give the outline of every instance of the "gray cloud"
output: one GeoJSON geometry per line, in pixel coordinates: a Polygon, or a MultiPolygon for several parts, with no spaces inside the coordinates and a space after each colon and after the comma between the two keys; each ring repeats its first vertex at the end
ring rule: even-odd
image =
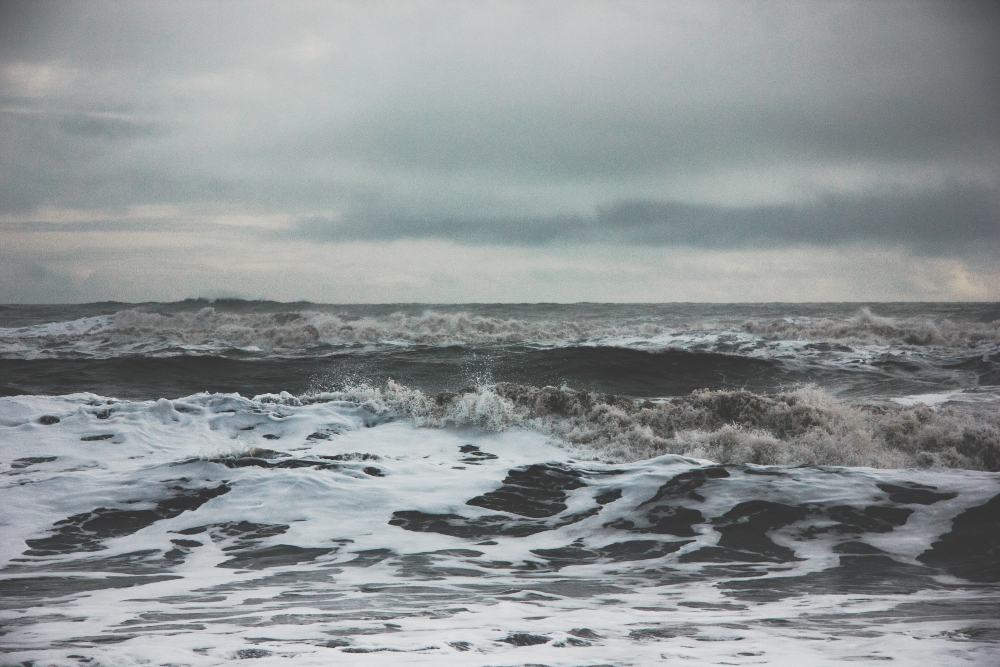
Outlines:
{"type": "Polygon", "coordinates": [[[70,277],[38,261],[26,260],[20,257],[9,255],[0,249],[0,302],[9,303],[47,303],[58,302],[65,303],[82,300],[80,291],[70,277]]]}
{"type": "MultiPolygon", "coordinates": [[[[997,12],[986,3],[811,3],[595,4],[569,10],[513,3],[407,5],[298,3],[291,5],[205,3],[92,3],[4,5],[18,31],[0,46],[2,63],[55,66],[48,88],[25,72],[6,81],[21,92],[40,115],[74,113],[47,131],[35,128],[30,151],[14,142],[12,170],[33,169],[38,201],[71,205],[80,193],[50,168],[75,150],[65,133],[123,139],[164,135],[162,128],[176,128],[177,136],[155,148],[124,146],[87,157],[90,200],[109,206],[147,201],[253,201],[285,208],[338,206],[344,188],[395,186],[423,178],[422,191],[460,207],[463,195],[448,188],[448,178],[492,179],[553,188],[589,187],[598,202],[650,194],[627,191],[630,179],[670,180],[735,168],[766,170],[782,164],[900,163],[963,164],[998,176],[1000,84],[997,12]],[[124,110],[145,114],[140,123],[99,115],[124,110]],[[122,175],[149,173],[131,188],[122,175]]],[[[547,213],[570,213],[553,192],[547,213]]]]}
{"type": "Polygon", "coordinates": [[[336,220],[313,215],[297,220],[293,235],[319,242],[437,238],[477,244],[545,245],[555,242],[679,245],[708,248],[779,247],[798,244],[831,245],[871,242],[908,246],[922,253],[947,254],[966,252],[980,243],[1000,243],[1000,192],[993,189],[956,186],[937,192],[890,192],[869,196],[827,195],[809,204],[743,207],[649,201],[623,201],[601,207],[590,216],[559,216],[524,218],[422,218],[390,213],[376,214],[363,210],[336,220]]]}
{"type": "Polygon", "coordinates": [[[89,114],[71,114],[66,116],[59,121],[59,126],[66,134],[90,138],[98,138],[113,141],[127,140],[148,137],[162,136],[167,130],[163,125],[153,122],[131,119],[126,117],[89,114]]]}

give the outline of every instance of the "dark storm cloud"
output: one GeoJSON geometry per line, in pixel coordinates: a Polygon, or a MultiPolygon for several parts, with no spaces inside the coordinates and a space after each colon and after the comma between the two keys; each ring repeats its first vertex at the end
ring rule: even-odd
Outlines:
{"type": "Polygon", "coordinates": [[[710,248],[775,247],[799,244],[831,245],[873,242],[908,246],[921,253],[948,254],[972,250],[980,243],[1000,244],[1000,192],[987,188],[954,187],[938,193],[890,193],[868,196],[828,195],[810,204],[748,207],[744,208],[654,201],[624,201],[601,208],[592,216],[559,216],[528,218],[428,219],[389,214],[373,215],[360,211],[337,221],[315,216],[298,220],[295,235],[319,242],[435,238],[478,244],[540,245],[558,242],[615,243],[653,245],[679,245],[710,248]]]}
{"type": "Polygon", "coordinates": [[[298,215],[297,238],[316,240],[431,238],[522,246],[574,241],[732,248],[875,242],[954,252],[997,236],[997,189],[1000,179],[1000,13],[991,2],[811,2],[597,3],[458,3],[2,2],[0,20],[0,215],[22,215],[42,206],[122,212],[137,204],[213,207],[298,215]],[[854,168],[884,182],[841,184],[834,175],[854,168]],[[799,171],[809,177],[807,187],[795,183],[799,171]]]}
{"type": "Polygon", "coordinates": [[[0,214],[25,213],[39,206],[54,205],[70,208],[119,207],[152,201],[171,201],[190,198],[179,185],[177,173],[164,169],[153,160],[138,162],[126,156],[135,148],[135,142],[166,137],[171,130],[164,122],[101,112],[81,112],[69,109],[43,110],[13,106],[0,110],[0,140],[11,160],[0,161],[0,214]]]}

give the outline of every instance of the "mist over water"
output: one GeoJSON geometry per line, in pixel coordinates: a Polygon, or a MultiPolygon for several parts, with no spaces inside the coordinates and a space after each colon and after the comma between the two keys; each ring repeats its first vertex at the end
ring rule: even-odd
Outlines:
{"type": "Polygon", "coordinates": [[[391,651],[394,662],[421,664],[647,664],[677,657],[696,664],[800,665],[805,660],[989,665],[998,648],[1000,449],[1000,311],[995,304],[528,305],[366,306],[196,300],[174,303],[0,307],[0,492],[8,509],[0,534],[0,616],[10,663],[78,665],[81,658],[119,664],[221,664],[253,658],[260,664],[375,664],[391,651]]]}

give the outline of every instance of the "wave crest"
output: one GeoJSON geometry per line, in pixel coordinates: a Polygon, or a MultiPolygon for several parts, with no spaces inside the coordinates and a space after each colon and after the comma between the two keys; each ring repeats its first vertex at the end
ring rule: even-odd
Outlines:
{"type": "Polygon", "coordinates": [[[836,342],[857,345],[927,347],[969,349],[1000,344],[1000,321],[979,322],[923,317],[881,317],[864,308],[849,317],[794,317],[759,319],[661,316],[595,317],[582,312],[561,317],[513,317],[429,310],[419,314],[356,315],[309,310],[294,312],[226,312],[208,306],[198,310],[161,313],[135,307],[109,315],[0,330],[0,355],[32,358],[64,354],[104,358],[123,355],[223,354],[236,349],[243,353],[288,356],[309,355],[328,347],[339,348],[404,345],[442,346],[459,345],[601,345],[649,350],[686,349],[757,355],[788,354],[781,341],[836,342]]]}
{"type": "Polygon", "coordinates": [[[664,332],[663,327],[652,324],[624,327],[599,323],[584,323],[572,320],[528,320],[474,315],[466,312],[444,313],[430,310],[418,315],[395,313],[383,317],[339,315],[314,311],[295,313],[219,313],[209,306],[197,312],[165,315],[133,309],[116,313],[113,330],[118,334],[145,337],[168,335],[183,343],[200,344],[221,340],[232,346],[257,346],[263,349],[299,347],[319,343],[336,345],[375,344],[395,341],[427,345],[518,343],[529,342],[559,344],[623,334],[653,336],[664,332]]]}
{"type": "Polygon", "coordinates": [[[900,318],[885,317],[874,314],[867,308],[861,308],[851,317],[846,319],[824,318],[795,318],[760,320],[749,320],[743,324],[743,331],[769,339],[823,341],[838,341],[857,344],[932,346],[970,348],[984,344],[1000,342],[1000,319],[987,323],[958,321],[922,317],[900,318]]]}
{"type": "Polygon", "coordinates": [[[559,387],[538,387],[506,383],[432,395],[390,381],[383,387],[360,386],[313,396],[306,400],[344,400],[361,404],[374,415],[406,417],[420,427],[475,426],[498,432],[516,426],[534,429],[578,450],[581,456],[616,462],[641,460],[670,453],[731,464],[860,466],[882,468],[919,467],[944,467],[1000,471],[1000,415],[985,411],[944,407],[849,404],[813,386],[774,394],[759,394],[744,390],[702,391],[656,403],[559,387]]]}

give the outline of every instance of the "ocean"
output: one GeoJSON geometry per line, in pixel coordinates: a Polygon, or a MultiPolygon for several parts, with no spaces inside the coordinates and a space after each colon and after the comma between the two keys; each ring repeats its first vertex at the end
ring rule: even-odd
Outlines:
{"type": "Polygon", "coordinates": [[[0,665],[336,665],[822,665],[887,662],[896,665],[1000,665],[1000,304],[729,304],[336,305],[216,299],[163,303],[0,307],[0,665]]]}

